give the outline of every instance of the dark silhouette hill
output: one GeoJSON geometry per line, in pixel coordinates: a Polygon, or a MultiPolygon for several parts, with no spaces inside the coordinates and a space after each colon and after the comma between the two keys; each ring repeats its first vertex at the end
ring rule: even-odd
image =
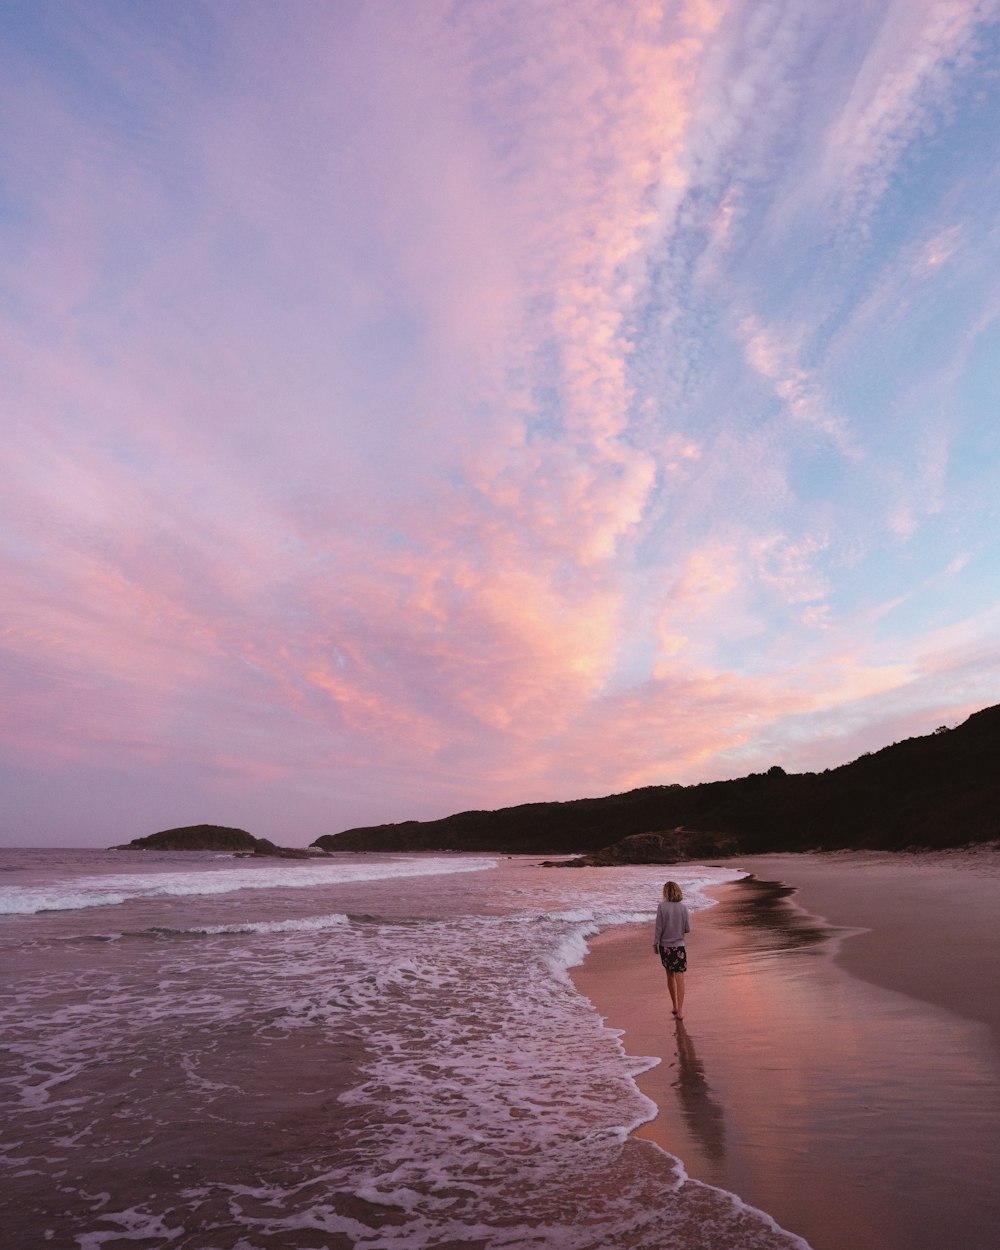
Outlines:
{"type": "Polygon", "coordinates": [[[491,811],[467,811],[434,821],[413,821],[354,829],[318,838],[314,845],[329,851],[407,851],[440,850],[546,854],[595,852],[634,834],[667,833],[680,855],[688,833],[693,854],[703,854],[704,834],[720,835],[719,853],[732,846],[732,853],[845,849],[941,848],[1000,839],[1000,705],[977,712],[958,727],[901,741],[836,768],[817,773],[788,774],[779,767],[737,779],[690,785],[651,786],[608,797],[528,804],[491,811]]]}
{"type": "Polygon", "coordinates": [[[298,848],[292,849],[279,847],[266,839],[255,837],[243,829],[206,824],[173,828],[135,839],[127,843],[109,849],[171,851],[206,851],[286,858],[306,858],[310,853],[298,848]]]}

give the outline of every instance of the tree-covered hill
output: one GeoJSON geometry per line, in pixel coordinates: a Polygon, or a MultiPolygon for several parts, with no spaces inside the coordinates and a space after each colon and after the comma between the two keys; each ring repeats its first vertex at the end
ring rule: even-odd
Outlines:
{"type": "Polygon", "coordinates": [[[1000,839],[1000,705],[977,712],[960,726],[900,742],[823,773],[787,774],[779,767],[737,779],[686,786],[652,786],[601,798],[528,804],[491,811],[467,811],[434,821],[412,821],[350,830],[318,838],[315,845],[331,851],[379,851],[448,850],[551,854],[594,851],[633,834],[677,829],[732,835],[742,853],[818,849],[898,849],[906,847],[939,848],[1000,839]]]}

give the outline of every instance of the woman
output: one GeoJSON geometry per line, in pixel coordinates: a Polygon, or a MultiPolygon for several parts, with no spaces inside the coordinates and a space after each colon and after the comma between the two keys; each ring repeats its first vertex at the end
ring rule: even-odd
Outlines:
{"type": "Polygon", "coordinates": [[[675,881],[667,881],[663,888],[663,900],[658,904],[654,937],[654,949],[659,955],[666,972],[673,1013],[679,1019],[683,1019],[684,989],[684,975],[687,969],[685,935],[691,930],[688,909],[682,902],[683,896],[680,886],[675,881]]]}

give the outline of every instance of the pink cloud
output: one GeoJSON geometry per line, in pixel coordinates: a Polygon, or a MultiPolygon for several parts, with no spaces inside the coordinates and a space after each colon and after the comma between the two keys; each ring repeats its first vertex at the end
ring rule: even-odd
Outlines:
{"type": "MultiPolygon", "coordinates": [[[[512,1],[498,5],[366,4],[347,25],[335,6],[216,14],[217,75],[208,83],[174,49],[115,31],[77,35],[92,72],[145,111],[127,134],[29,77],[0,87],[17,132],[3,140],[25,217],[5,274],[18,298],[0,311],[5,424],[5,750],[23,766],[115,766],[131,777],[185,777],[197,794],[285,787],[317,814],[340,787],[360,813],[385,800],[384,818],[632,784],[696,779],[799,743],[810,725],[835,749],[838,716],[879,721],[879,707],[961,706],[945,685],[992,671],[981,618],[962,637],[934,636],[926,656],[908,634],[883,651],[874,636],[884,587],[845,611],[836,594],[847,539],[834,513],[796,498],[788,465],[819,433],[854,464],[866,439],[831,403],[829,374],[809,354],[827,305],[762,310],[727,266],[750,228],[774,228],[752,197],[775,141],[802,105],[793,81],[823,16],[778,5],[512,1]],[[715,326],[712,340],[698,341],[691,324],[715,326]]],[[[969,45],[980,10],[919,7],[913,18],[892,6],[887,28],[906,33],[905,45],[876,44],[835,125],[858,125],[851,157],[857,185],[877,194],[873,161],[894,159],[941,77],[969,45]]],[[[948,440],[926,438],[881,477],[880,518],[903,539],[948,503],[948,440]]],[[[951,263],[959,236],[935,228],[907,257],[908,273],[951,263]]]]}

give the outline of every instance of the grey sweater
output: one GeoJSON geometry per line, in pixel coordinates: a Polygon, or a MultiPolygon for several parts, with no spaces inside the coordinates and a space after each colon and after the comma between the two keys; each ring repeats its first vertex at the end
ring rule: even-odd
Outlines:
{"type": "Polygon", "coordinates": [[[690,931],[690,925],[688,909],[683,903],[663,900],[658,904],[654,940],[654,949],[662,946],[673,947],[685,945],[685,934],[690,931]]]}

